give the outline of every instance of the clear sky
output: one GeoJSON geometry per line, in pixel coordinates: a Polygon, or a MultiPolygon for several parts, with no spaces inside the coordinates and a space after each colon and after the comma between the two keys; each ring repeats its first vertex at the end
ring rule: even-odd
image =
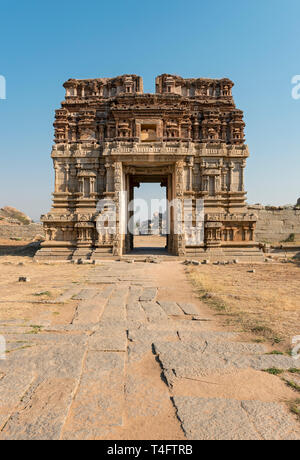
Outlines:
{"type": "Polygon", "coordinates": [[[300,0],[192,0],[110,1],[92,0],[85,2],[74,0],[26,1],[1,0],[0,73],[7,79],[7,100],[0,100],[0,206],[11,205],[23,210],[35,219],[49,210],[53,188],[53,175],[50,154],[53,136],[52,126],[54,114],[64,96],[62,83],[69,78],[111,77],[126,73],[134,73],[143,76],[145,92],[153,92],[155,76],[166,72],[188,77],[228,77],[235,81],[234,96],[238,107],[245,111],[246,135],[251,154],[246,171],[246,183],[249,203],[279,204],[295,203],[300,194],[299,176],[300,168],[300,100],[292,99],[292,76],[300,74],[300,0]]]}

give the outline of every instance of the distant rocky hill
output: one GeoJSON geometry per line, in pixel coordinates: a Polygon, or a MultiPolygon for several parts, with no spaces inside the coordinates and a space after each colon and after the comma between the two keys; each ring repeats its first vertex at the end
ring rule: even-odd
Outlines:
{"type": "Polygon", "coordinates": [[[17,225],[28,225],[32,223],[32,219],[22,212],[15,208],[8,206],[6,206],[0,209],[0,225],[10,225],[8,224],[17,225]]]}
{"type": "Polygon", "coordinates": [[[6,206],[0,209],[0,239],[23,240],[27,241],[40,240],[44,238],[44,233],[42,225],[39,223],[34,223],[31,218],[24,213],[15,208],[8,206],[6,206]]]}

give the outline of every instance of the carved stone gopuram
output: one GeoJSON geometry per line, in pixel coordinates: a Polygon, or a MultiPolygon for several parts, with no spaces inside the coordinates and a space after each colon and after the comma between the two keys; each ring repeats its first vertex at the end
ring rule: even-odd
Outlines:
{"type": "Polygon", "coordinates": [[[168,200],[192,200],[191,212],[195,213],[197,199],[204,199],[204,240],[202,244],[187,244],[184,226],[181,234],[175,234],[172,222],[167,240],[168,254],[206,258],[215,253],[227,260],[247,255],[259,257],[258,247],[254,240],[254,234],[256,217],[247,211],[244,184],[244,171],[249,151],[245,144],[243,112],[236,108],[232,95],[233,82],[228,79],[184,79],[178,76],[164,74],[156,77],[156,94],[144,94],[142,77],[134,75],[125,75],[114,78],[105,78],[80,80],[70,79],[64,85],[67,95],[55,115],[55,142],[52,152],[55,174],[55,186],[52,211],[42,217],[47,238],[37,255],[37,259],[49,258],[56,259],[118,257],[128,253],[132,248],[132,237],[123,231],[122,213],[118,213],[115,235],[96,230],[97,203],[104,198],[113,200],[118,211],[122,205],[119,192],[127,191],[130,200],[133,196],[133,189],[141,182],[159,182],[166,187],[168,200]]]}

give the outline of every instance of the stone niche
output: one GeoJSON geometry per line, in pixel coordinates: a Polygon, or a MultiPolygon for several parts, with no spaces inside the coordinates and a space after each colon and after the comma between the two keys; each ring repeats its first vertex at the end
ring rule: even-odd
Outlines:
{"type": "Polygon", "coordinates": [[[48,258],[59,259],[118,257],[130,252],[132,245],[130,237],[124,233],[124,226],[128,216],[125,203],[121,201],[121,192],[126,191],[129,197],[133,197],[133,187],[140,181],[164,183],[168,200],[190,200],[190,213],[196,221],[198,200],[204,201],[203,238],[201,242],[187,236],[183,218],[179,231],[175,229],[174,211],[170,211],[170,224],[167,248],[170,254],[182,256],[208,257],[209,253],[217,253],[219,257],[232,258],[247,256],[253,259],[261,257],[254,239],[256,219],[254,214],[248,211],[245,202],[244,171],[249,153],[244,136],[243,112],[236,108],[232,94],[233,82],[225,78],[220,80],[203,78],[185,79],[178,76],[164,74],[156,77],[156,94],[144,94],[142,78],[136,75],[125,75],[117,77],[80,80],[70,79],[64,84],[66,96],[59,109],[55,111],[55,134],[52,156],[55,172],[55,182],[52,211],[42,217],[46,236],[46,240],[37,255],[38,259],[48,258]],[[106,227],[99,234],[96,223],[103,210],[98,209],[99,200],[111,200],[117,212],[113,235],[106,227]]]}

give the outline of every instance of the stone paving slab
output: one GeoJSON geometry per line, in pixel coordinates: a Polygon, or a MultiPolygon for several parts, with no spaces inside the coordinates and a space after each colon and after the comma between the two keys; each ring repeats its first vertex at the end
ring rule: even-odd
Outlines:
{"type": "Polygon", "coordinates": [[[245,410],[263,439],[266,440],[300,440],[300,426],[295,416],[288,412],[287,407],[282,404],[269,402],[253,401],[242,401],[241,406],[245,410]]]}
{"type": "Polygon", "coordinates": [[[152,352],[152,347],[150,346],[152,345],[147,342],[146,343],[140,342],[133,342],[135,343],[130,343],[129,342],[127,351],[128,353],[128,362],[131,363],[137,362],[142,360],[147,353],[152,352]]]}
{"type": "Polygon", "coordinates": [[[160,306],[155,302],[148,302],[144,301],[140,303],[145,312],[147,317],[148,321],[153,322],[158,322],[165,319],[167,316],[160,306]]]}
{"type": "Polygon", "coordinates": [[[65,421],[68,408],[72,400],[72,395],[76,382],[74,379],[50,379],[42,381],[25,395],[17,409],[10,418],[0,436],[1,440],[58,440],[65,421]]]}
{"type": "Polygon", "coordinates": [[[199,310],[196,306],[195,304],[189,303],[184,303],[180,302],[179,304],[178,302],[179,307],[182,309],[185,314],[190,315],[199,315],[199,310]]]}
{"type": "Polygon", "coordinates": [[[109,427],[114,426],[122,426],[124,414],[125,358],[124,353],[113,353],[97,351],[89,351],[86,360],[78,391],[71,407],[68,419],[62,435],[63,439],[74,439],[78,430],[82,430],[82,426],[88,432],[93,432],[99,436],[103,435],[103,426],[109,427]]]}
{"type": "Polygon", "coordinates": [[[91,299],[96,296],[99,292],[99,290],[90,288],[86,289],[87,288],[83,289],[78,293],[79,294],[73,296],[72,299],[73,300],[86,300],[91,299]]]}
{"type": "Polygon", "coordinates": [[[236,400],[216,399],[209,399],[194,397],[174,396],[174,403],[177,410],[177,413],[188,440],[260,440],[261,438],[246,413],[242,408],[240,402],[236,400]]]}
{"type": "Polygon", "coordinates": [[[81,301],[78,306],[72,324],[79,324],[98,323],[106,305],[107,299],[103,298],[103,299],[98,296],[91,300],[81,301]]]}
{"type": "Polygon", "coordinates": [[[193,379],[211,374],[230,372],[235,369],[244,369],[251,368],[257,370],[265,370],[269,368],[289,369],[295,365],[295,361],[289,356],[258,354],[265,350],[263,346],[256,344],[247,344],[236,342],[207,342],[207,340],[199,341],[190,343],[174,342],[166,342],[154,341],[154,349],[158,356],[170,385],[174,383],[174,378],[189,378],[193,379]]]}
{"type": "Polygon", "coordinates": [[[81,371],[82,359],[85,349],[84,345],[79,345],[67,343],[60,343],[56,344],[44,344],[21,350],[16,351],[9,354],[7,359],[3,361],[0,361],[0,371],[6,373],[4,374],[14,373],[21,369],[24,374],[33,375],[41,375],[46,378],[77,378],[81,371]]]}
{"type": "Polygon", "coordinates": [[[128,407],[127,416],[131,418],[142,417],[154,417],[160,414],[163,409],[163,406],[170,401],[170,398],[168,390],[166,386],[162,389],[155,388],[151,383],[150,379],[141,378],[135,374],[129,374],[126,379],[125,394],[126,406],[128,407]]]}
{"type": "Polygon", "coordinates": [[[88,336],[84,333],[80,334],[76,333],[71,333],[65,334],[49,332],[42,332],[37,334],[21,334],[11,335],[8,344],[9,346],[11,341],[13,345],[12,349],[22,348],[22,343],[24,346],[31,345],[45,345],[54,346],[54,345],[67,343],[75,345],[86,345],[88,336]]]}
{"type": "Polygon", "coordinates": [[[200,341],[206,340],[208,341],[213,340],[214,342],[221,341],[222,343],[226,340],[233,340],[239,337],[237,333],[218,331],[207,331],[199,330],[199,326],[196,331],[192,331],[181,328],[178,328],[178,334],[181,341],[194,343],[200,341]]]}
{"type": "Polygon", "coordinates": [[[128,295],[128,287],[123,288],[119,288],[114,290],[106,305],[106,307],[101,317],[102,320],[112,319],[119,320],[119,319],[126,320],[126,303],[128,295]]]}
{"type": "Polygon", "coordinates": [[[145,288],[139,299],[139,300],[143,302],[147,302],[154,301],[157,295],[157,288],[145,288]]]}
{"type": "MultiPolygon", "coordinates": [[[[34,373],[30,372],[21,372],[17,368],[14,373],[10,372],[9,371],[6,375],[2,373],[2,377],[0,381],[0,430],[2,429],[13,413],[15,409],[32,384],[35,379],[34,373]]],[[[0,437],[1,440],[1,434],[0,437]]]]}
{"type": "Polygon", "coordinates": [[[271,368],[275,368],[285,370],[295,367],[295,360],[290,357],[286,356],[278,355],[268,355],[252,356],[254,357],[241,355],[239,356],[232,356],[231,359],[233,364],[238,368],[243,368],[250,367],[256,370],[265,370],[271,368]]]}
{"type": "Polygon", "coordinates": [[[288,413],[287,409],[283,404],[273,403],[266,403],[258,401],[240,401],[227,399],[209,398],[201,398],[185,396],[174,396],[174,403],[178,415],[188,439],[195,440],[199,439],[204,440],[261,440],[263,439],[274,440],[300,439],[300,435],[299,426],[294,417],[288,413]]]}
{"type": "Polygon", "coordinates": [[[121,351],[126,352],[127,348],[127,336],[125,328],[119,329],[105,329],[105,330],[101,328],[92,335],[89,339],[88,343],[88,347],[90,350],[107,351],[121,351]]]}
{"type": "Polygon", "coordinates": [[[163,301],[159,301],[158,303],[168,316],[169,315],[182,315],[183,313],[182,311],[179,307],[176,302],[163,301]]]}
{"type": "Polygon", "coordinates": [[[138,329],[128,329],[128,339],[133,342],[137,342],[146,343],[151,346],[153,342],[160,341],[158,342],[165,341],[174,341],[178,340],[178,336],[176,330],[171,330],[167,329],[163,330],[150,330],[146,327],[143,326],[138,329]]]}
{"type": "Polygon", "coordinates": [[[144,322],[146,322],[147,318],[145,311],[142,307],[140,303],[141,302],[134,302],[128,301],[127,306],[127,317],[129,321],[144,322]]]}

